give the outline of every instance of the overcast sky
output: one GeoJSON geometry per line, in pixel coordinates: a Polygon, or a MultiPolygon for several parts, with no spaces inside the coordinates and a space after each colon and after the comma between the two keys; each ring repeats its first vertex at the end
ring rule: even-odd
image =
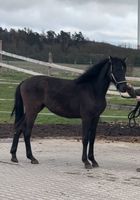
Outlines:
{"type": "Polygon", "coordinates": [[[0,26],[4,28],[22,28],[26,27],[38,32],[52,30],[57,33],[61,30],[68,31],[72,33],[80,31],[87,37],[92,40],[101,41],[118,44],[129,43],[133,45],[136,44],[137,36],[137,0],[0,0],[0,26]]]}

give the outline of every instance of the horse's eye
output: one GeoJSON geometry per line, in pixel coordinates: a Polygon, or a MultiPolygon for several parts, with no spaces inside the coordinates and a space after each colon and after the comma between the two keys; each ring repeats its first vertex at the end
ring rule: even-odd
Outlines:
{"type": "Polygon", "coordinates": [[[122,68],[118,68],[113,71],[116,73],[122,72],[122,68]]]}

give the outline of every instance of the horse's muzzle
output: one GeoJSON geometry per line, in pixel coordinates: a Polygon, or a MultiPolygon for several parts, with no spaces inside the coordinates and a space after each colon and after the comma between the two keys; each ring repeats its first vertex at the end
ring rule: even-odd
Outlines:
{"type": "Polygon", "coordinates": [[[127,83],[121,83],[117,85],[117,88],[120,92],[125,93],[127,90],[127,83]]]}

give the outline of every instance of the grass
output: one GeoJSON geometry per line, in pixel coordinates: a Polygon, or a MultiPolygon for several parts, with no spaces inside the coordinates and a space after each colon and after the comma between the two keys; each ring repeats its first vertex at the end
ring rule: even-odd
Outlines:
{"type": "Polygon", "coordinates": [[[37,120],[36,118],[36,123],[39,124],[80,124],[81,122],[81,120],[79,119],[70,119],[54,115],[52,116],[46,116],[38,115],[37,120]]]}
{"type": "Polygon", "coordinates": [[[29,77],[31,76],[23,73],[22,73],[11,70],[10,69],[0,68],[0,79],[4,79],[8,81],[14,82],[19,81],[21,81],[27,78],[28,77],[29,77]]]}
{"type": "Polygon", "coordinates": [[[126,98],[122,98],[119,96],[108,96],[107,101],[108,104],[112,104],[127,105],[136,105],[136,99],[130,99],[132,98],[128,99],[126,98]]]}
{"type": "MultiPolygon", "coordinates": [[[[46,116],[39,114],[35,122],[37,124],[80,124],[81,120],[79,119],[69,119],[61,117],[54,115],[46,116]]],[[[11,118],[10,113],[0,113],[1,117],[0,115],[0,123],[12,123],[14,122],[14,118],[11,118]]]]}
{"type": "Polygon", "coordinates": [[[3,84],[0,84],[0,98],[7,99],[13,99],[14,97],[15,92],[16,88],[16,85],[6,84],[7,85],[3,84]]]}
{"type": "MultiPolygon", "coordinates": [[[[69,119],[57,116],[58,115],[41,115],[45,113],[51,113],[47,110],[49,109],[44,109],[38,116],[36,120],[36,123],[39,124],[74,124],[78,124],[80,123],[80,119],[69,119]]],[[[109,109],[105,108],[107,109],[102,114],[102,116],[109,116],[107,117],[101,117],[101,121],[110,122],[114,121],[119,122],[125,121],[124,122],[128,121],[127,116],[130,111],[129,110],[125,110],[109,109]],[[126,118],[122,118],[122,116],[124,117],[126,118]],[[120,117],[120,118],[118,117],[119,115],[120,117]]],[[[11,101],[7,101],[8,100],[4,101],[0,101],[0,111],[5,111],[10,112],[12,111],[13,103],[15,102],[11,101]]],[[[0,116],[0,122],[3,123],[13,123],[13,121],[14,120],[10,119],[10,113],[1,113],[0,116]]],[[[112,102],[116,104],[120,103],[120,102],[124,104],[124,100],[123,102],[118,98],[115,102],[115,97],[113,97],[113,101],[112,102]]],[[[111,102],[111,99],[108,100],[111,102]]]]}
{"type": "MultiPolygon", "coordinates": [[[[79,119],[70,119],[62,117],[55,115],[41,115],[41,113],[40,113],[37,118],[36,121],[37,124],[80,124],[81,122],[81,120],[79,119]]],[[[107,109],[102,113],[101,117],[101,121],[104,122],[114,122],[112,121],[119,122],[127,122],[128,120],[127,118],[129,111],[125,110],[120,110],[110,109],[112,110],[107,109]]],[[[13,121],[14,119],[10,117],[10,113],[0,113],[0,123],[13,123],[13,121]]],[[[48,113],[48,112],[47,108],[46,111],[41,112],[43,113],[48,113]]],[[[11,110],[8,110],[8,112],[11,112],[11,110]]]]}
{"type": "Polygon", "coordinates": [[[101,116],[101,121],[110,122],[114,122],[112,121],[118,122],[123,122],[121,121],[126,122],[128,121],[127,115],[128,117],[128,113],[131,111],[125,110],[110,109],[106,109],[102,114],[101,116]],[[109,116],[107,117],[102,117],[103,116],[109,116]]]}

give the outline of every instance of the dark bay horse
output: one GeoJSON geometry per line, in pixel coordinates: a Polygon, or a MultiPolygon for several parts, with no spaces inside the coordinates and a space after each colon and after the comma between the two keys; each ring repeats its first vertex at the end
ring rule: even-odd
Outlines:
{"type": "Polygon", "coordinates": [[[15,97],[15,104],[11,115],[15,114],[15,132],[11,149],[12,158],[10,159],[14,162],[18,162],[16,155],[17,148],[20,134],[23,133],[26,147],[26,154],[33,164],[37,164],[38,162],[32,153],[30,141],[31,132],[36,118],[39,112],[45,107],[46,107],[52,112],[58,115],[69,118],[81,118],[82,122],[82,139],[83,145],[82,160],[84,163],[86,168],[98,167],[98,163],[96,161],[94,157],[94,144],[96,132],[96,128],[99,120],[100,115],[104,110],[106,106],[106,101],[105,96],[107,92],[109,86],[112,81],[120,92],[126,92],[126,87],[127,85],[125,77],[126,68],[125,59],[123,59],[110,57],[103,60],[97,64],[93,66],[88,70],[77,78],[73,80],[68,80],[56,78],[45,76],[35,76],[27,79],[19,84],[16,90],[15,97]]]}

